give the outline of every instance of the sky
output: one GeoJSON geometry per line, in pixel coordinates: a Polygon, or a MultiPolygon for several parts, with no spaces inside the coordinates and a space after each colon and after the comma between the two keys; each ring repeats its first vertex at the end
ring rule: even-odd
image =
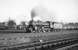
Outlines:
{"type": "Polygon", "coordinates": [[[0,22],[6,21],[10,18],[9,17],[14,20],[18,23],[20,23],[22,21],[27,21],[31,20],[31,12],[34,8],[35,10],[35,11],[37,14],[34,19],[34,20],[38,20],[39,19],[43,21],[50,20],[50,21],[65,22],[65,23],[72,22],[78,22],[78,0],[0,0],[0,22]]]}

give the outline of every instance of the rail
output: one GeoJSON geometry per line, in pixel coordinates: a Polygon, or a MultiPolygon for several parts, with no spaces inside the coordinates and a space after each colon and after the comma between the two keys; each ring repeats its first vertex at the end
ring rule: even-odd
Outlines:
{"type": "Polygon", "coordinates": [[[78,38],[70,38],[68,39],[61,39],[49,41],[43,42],[38,42],[29,44],[25,43],[16,45],[9,46],[0,48],[0,50],[24,50],[22,49],[27,50],[33,50],[31,49],[36,50],[41,50],[45,49],[43,50],[48,49],[55,49],[67,46],[78,43],[78,38]]]}

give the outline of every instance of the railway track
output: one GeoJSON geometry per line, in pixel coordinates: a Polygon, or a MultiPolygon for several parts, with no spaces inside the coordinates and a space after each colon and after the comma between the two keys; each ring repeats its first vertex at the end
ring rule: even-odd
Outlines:
{"type": "Polygon", "coordinates": [[[39,42],[28,44],[25,43],[16,45],[9,46],[0,48],[0,50],[50,50],[51,49],[52,50],[64,47],[72,45],[78,43],[78,38],[71,38],[67,39],[61,39],[49,41],[43,42],[39,42]]]}
{"type": "MultiPolygon", "coordinates": [[[[37,34],[39,33],[35,34],[32,34],[34,33],[30,34],[24,34],[23,37],[29,37],[30,37],[32,42],[28,43],[26,43],[28,42],[19,44],[15,45],[17,44],[5,46],[0,46],[0,50],[53,50],[64,47],[72,45],[78,43],[78,32],[74,31],[70,32],[71,31],[67,32],[66,31],[64,32],[60,32],[52,33],[54,32],[50,33],[45,33],[37,34]],[[43,40],[43,42],[39,41],[42,40],[43,40]],[[34,36],[31,37],[31,35],[32,35],[34,36]],[[27,36],[24,36],[25,35],[27,36]],[[29,36],[28,36],[28,35],[29,35],[29,36]]],[[[6,36],[7,37],[3,36],[6,38],[10,35],[6,36]]],[[[9,36],[14,36],[12,34],[9,36]]],[[[3,37],[2,34],[1,36],[3,37]]],[[[20,35],[22,35],[21,33],[20,35]]],[[[15,33],[15,35],[16,35],[16,34],[15,33]]]]}

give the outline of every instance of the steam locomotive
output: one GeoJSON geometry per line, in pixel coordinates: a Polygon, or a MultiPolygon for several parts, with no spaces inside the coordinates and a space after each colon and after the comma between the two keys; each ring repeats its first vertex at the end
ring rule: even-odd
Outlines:
{"type": "MultiPolygon", "coordinates": [[[[70,27],[70,25],[67,25],[63,27],[63,24],[60,23],[53,23],[53,22],[49,22],[50,21],[42,22],[42,21],[33,21],[31,20],[28,25],[25,25],[25,24],[24,25],[16,25],[16,23],[14,21],[10,20],[9,22],[8,21],[6,25],[4,23],[0,24],[0,33],[31,33],[31,32],[51,32],[51,31],[59,31],[64,29],[75,29],[75,27],[72,28],[72,27],[70,27]],[[69,27],[70,27],[70,28],[69,27]]],[[[76,28],[77,28],[77,27],[76,28]]]]}

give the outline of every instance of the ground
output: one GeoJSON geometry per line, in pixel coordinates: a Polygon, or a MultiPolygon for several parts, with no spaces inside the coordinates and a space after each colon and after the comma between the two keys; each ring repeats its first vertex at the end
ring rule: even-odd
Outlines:
{"type": "Polygon", "coordinates": [[[67,38],[74,38],[72,37],[77,38],[78,34],[78,31],[77,30],[67,31],[63,30],[65,31],[54,32],[50,32],[42,33],[0,33],[0,46],[14,45],[22,43],[28,43],[35,42],[39,42],[39,40],[47,41],[54,40],[62,39],[67,38]]]}

